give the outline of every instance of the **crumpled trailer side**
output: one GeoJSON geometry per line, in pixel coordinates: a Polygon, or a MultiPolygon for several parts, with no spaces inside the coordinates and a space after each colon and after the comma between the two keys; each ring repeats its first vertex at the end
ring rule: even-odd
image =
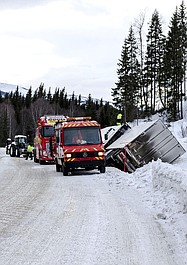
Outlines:
{"type": "MultiPolygon", "coordinates": [[[[185,150],[168,128],[160,119],[153,122],[148,122],[131,128],[127,126],[122,135],[106,147],[106,164],[109,166],[114,166],[122,170],[129,172],[134,172],[138,168],[150,162],[150,161],[160,159],[164,162],[171,163],[181,156],[186,152],[185,150]]],[[[115,139],[115,133],[113,133],[113,139],[115,139]]]]}

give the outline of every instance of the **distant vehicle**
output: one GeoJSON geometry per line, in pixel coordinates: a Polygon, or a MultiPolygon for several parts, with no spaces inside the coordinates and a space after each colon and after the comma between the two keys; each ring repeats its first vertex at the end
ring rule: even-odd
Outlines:
{"type": "Polygon", "coordinates": [[[6,153],[8,156],[10,149],[10,147],[12,142],[11,138],[7,138],[6,143],[5,150],[6,148],[6,153]]]}
{"type": "Polygon", "coordinates": [[[79,169],[89,170],[98,169],[101,173],[105,173],[105,160],[104,147],[101,134],[101,130],[100,125],[97,121],[93,121],[90,117],[68,117],[66,121],[55,124],[55,157],[56,171],[58,172],[62,171],[64,176],[67,176],[69,172],[79,169]]]}
{"type": "Polygon", "coordinates": [[[13,143],[12,141],[10,145],[9,153],[11,157],[16,157],[25,156],[27,152],[27,136],[23,135],[15,135],[13,143]]]}
{"type": "Polygon", "coordinates": [[[38,125],[35,132],[34,145],[34,162],[42,164],[49,163],[54,163],[54,151],[53,153],[54,145],[54,124],[58,121],[63,121],[65,117],[62,115],[45,115],[38,118],[38,125]]]}

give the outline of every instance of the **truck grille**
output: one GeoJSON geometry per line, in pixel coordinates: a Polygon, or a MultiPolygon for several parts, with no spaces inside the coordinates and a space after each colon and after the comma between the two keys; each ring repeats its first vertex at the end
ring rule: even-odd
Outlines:
{"type": "Polygon", "coordinates": [[[80,153],[74,153],[72,154],[72,158],[80,158],[93,157],[97,157],[98,156],[98,152],[82,152],[80,153]]]}

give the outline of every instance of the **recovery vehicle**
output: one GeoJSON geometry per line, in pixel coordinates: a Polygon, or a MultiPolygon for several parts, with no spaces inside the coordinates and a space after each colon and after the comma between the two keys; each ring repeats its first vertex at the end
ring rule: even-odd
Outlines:
{"type": "Polygon", "coordinates": [[[79,169],[90,170],[94,169],[98,169],[101,173],[105,173],[105,164],[104,147],[102,139],[100,124],[96,121],[91,120],[91,117],[69,117],[63,122],[59,122],[55,124],[55,157],[56,171],[58,172],[62,171],[64,176],[67,176],[69,172],[79,169]]]}
{"type": "Polygon", "coordinates": [[[38,118],[38,125],[35,132],[34,145],[34,151],[33,149],[34,157],[34,162],[42,164],[49,163],[54,163],[54,151],[53,153],[54,145],[54,124],[57,122],[65,120],[65,116],[61,115],[45,115],[38,118]]]}

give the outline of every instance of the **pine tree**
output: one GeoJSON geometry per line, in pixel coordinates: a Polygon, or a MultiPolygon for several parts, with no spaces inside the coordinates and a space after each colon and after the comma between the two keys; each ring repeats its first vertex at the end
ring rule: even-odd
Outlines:
{"type": "Polygon", "coordinates": [[[44,87],[44,83],[41,83],[38,89],[38,93],[37,98],[44,98],[45,100],[46,96],[46,91],[44,87]]]}
{"type": "Polygon", "coordinates": [[[50,101],[48,102],[52,104],[52,99],[51,88],[50,86],[47,94],[47,100],[50,101]]]}
{"type": "Polygon", "coordinates": [[[117,87],[112,89],[112,93],[114,104],[123,114],[123,120],[124,122],[128,121],[132,121],[136,114],[136,108],[138,100],[138,92],[140,88],[140,67],[139,63],[137,59],[137,48],[136,41],[133,30],[131,25],[129,32],[128,38],[124,40],[124,44],[122,48],[121,59],[119,60],[117,73],[118,75],[118,81],[116,84],[117,87]]]}
{"type": "Polygon", "coordinates": [[[179,119],[180,117],[179,106],[179,102],[181,98],[181,84],[183,80],[184,72],[184,62],[183,58],[182,39],[180,21],[180,17],[178,12],[178,8],[177,7],[171,19],[169,30],[166,42],[166,48],[164,58],[164,66],[165,76],[167,80],[167,105],[168,109],[169,117],[170,120],[175,121],[179,119]]]}
{"type": "Polygon", "coordinates": [[[187,56],[187,19],[186,8],[184,2],[183,0],[179,8],[179,24],[181,39],[181,45],[183,61],[183,66],[182,64],[183,70],[183,88],[181,82],[180,89],[180,117],[183,118],[183,98],[187,99],[186,94],[186,74],[187,56]]]}
{"type": "Polygon", "coordinates": [[[96,109],[94,102],[91,96],[91,93],[90,95],[89,93],[88,98],[86,102],[86,107],[85,112],[86,116],[90,116],[93,120],[97,120],[97,116],[96,109]]]}
{"type": "Polygon", "coordinates": [[[23,107],[22,101],[22,97],[19,91],[18,85],[16,89],[16,90],[13,94],[11,99],[11,103],[13,104],[15,112],[16,120],[19,125],[20,123],[20,112],[22,105],[23,107]]]}
{"type": "Polygon", "coordinates": [[[144,78],[144,82],[146,85],[146,103],[145,101],[146,109],[147,114],[150,108],[150,114],[154,113],[156,109],[156,101],[159,97],[159,94],[161,97],[162,79],[162,70],[163,66],[162,65],[164,50],[165,37],[163,36],[161,23],[160,21],[159,14],[157,10],[155,10],[152,16],[152,17],[148,31],[147,40],[147,50],[145,59],[144,78]]]}
{"type": "Polygon", "coordinates": [[[26,108],[29,108],[31,104],[32,100],[32,88],[30,87],[26,95],[25,102],[26,108]]]}
{"type": "Polygon", "coordinates": [[[0,145],[2,148],[2,146],[4,147],[6,143],[6,141],[8,137],[8,122],[6,108],[1,112],[1,116],[0,119],[1,117],[0,130],[0,145]]]}
{"type": "Polygon", "coordinates": [[[101,106],[99,110],[100,112],[98,120],[101,125],[102,128],[109,126],[117,125],[116,124],[116,118],[118,111],[114,107],[109,104],[109,102],[106,102],[105,104],[101,106]]]}
{"type": "Polygon", "coordinates": [[[60,90],[59,97],[59,104],[60,108],[63,108],[65,105],[65,88],[64,88],[60,90]]]}

